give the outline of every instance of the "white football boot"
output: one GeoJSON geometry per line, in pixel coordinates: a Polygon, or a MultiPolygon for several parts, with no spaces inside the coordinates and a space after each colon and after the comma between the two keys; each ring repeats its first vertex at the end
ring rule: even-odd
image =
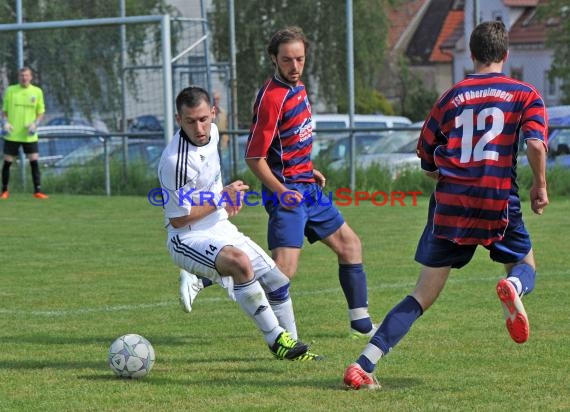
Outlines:
{"type": "Polygon", "coordinates": [[[180,301],[184,311],[190,313],[192,309],[192,306],[198,294],[204,287],[202,280],[195,275],[181,268],[180,273],[179,289],[180,293],[180,301]]]}

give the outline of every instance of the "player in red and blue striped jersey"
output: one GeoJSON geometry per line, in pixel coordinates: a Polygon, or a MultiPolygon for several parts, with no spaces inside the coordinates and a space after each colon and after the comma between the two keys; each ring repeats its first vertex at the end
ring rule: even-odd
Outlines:
{"type": "Polygon", "coordinates": [[[534,139],[544,146],[546,135],[546,117],[544,103],[540,95],[533,86],[507,77],[500,73],[476,73],[468,76],[443,95],[433,108],[422,130],[418,150],[423,169],[429,172],[438,171],[439,176],[435,199],[436,204],[433,221],[433,233],[436,237],[450,240],[461,245],[489,245],[503,238],[508,225],[517,226],[521,221],[520,206],[515,168],[520,131],[524,140],[534,139]]]}
{"type": "Polygon", "coordinates": [[[300,27],[288,27],[275,33],[268,46],[268,52],[275,69],[275,74],[259,90],[254,106],[253,119],[245,155],[246,163],[262,183],[263,203],[269,215],[268,232],[268,246],[277,265],[290,279],[296,272],[305,235],[310,243],[321,241],[334,251],[338,258],[340,283],[347,301],[351,332],[351,336],[371,336],[375,330],[368,312],[366,275],[363,268],[360,239],[345,221],[337,208],[322,195],[326,179],[319,171],[314,169],[311,159],[312,140],[311,107],[301,78],[309,45],[300,27]]]}
{"type": "Polygon", "coordinates": [[[276,75],[267,81],[259,91],[254,106],[254,117],[250,135],[254,137],[248,141],[246,156],[256,158],[265,157],[273,175],[282,183],[315,183],[311,157],[312,141],[311,114],[310,105],[304,84],[300,82],[295,86],[291,86],[276,75]],[[280,107],[271,107],[275,103],[280,107]],[[274,138],[277,133],[278,138],[274,138]]]}
{"type": "Polygon", "coordinates": [[[413,324],[436,300],[443,288],[452,268],[461,268],[470,261],[478,245],[482,245],[489,250],[491,259],[503,264],[507,275],[497,283],[496,290],[504,310],[507,328],[513,340],[518,343],[526,342],[529,335],[529,321],[520,297],[534,289],[535,263],[529,234],[524,226],[516,181],[516,170],[519,135],[526,142],[528,159],[533,173],[533,183],[530,191],[531,209],[539,215],[548,204],[546,185],[547,116],[543,100],[535,88],[528,84],[505,76],[501,72],[508,55],[508,33],[502,21],[480,23],[470,37],[470,49],[475,68],[475,74],[469,75],[446,92],[433,107],[420,133],[417,152],[426,173],[438,181],[430,202],[427,223],[418,244],[415,259],[423,265],[415,290],[390,311],[356,362],[350,365],[345,372],[344,381],[348,387],[371,389],[379,386],[372,373],[379,359],[390,351],[407,333],[413,324]]]}

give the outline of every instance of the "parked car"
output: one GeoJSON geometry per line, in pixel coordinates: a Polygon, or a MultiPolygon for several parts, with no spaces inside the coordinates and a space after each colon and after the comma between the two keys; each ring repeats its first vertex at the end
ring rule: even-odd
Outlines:
{"type": "Polygon", "coordinates": [[[128,132],[131,133],[145,133],[143,134],[153,133],[152,137],[163,137],[164,126],[162,121],[157,117],[153,115],[141,115],[129,120],[128,125],[128,132]]]}
{"type": "MultiPolygon", "coordinates": [[[[382,128],[405,127],[410,125],[412,123],[408,117],[377,114],[355,114],[353,119],[355,128],[371,128],[375,129],[382,128]]],[[[311,119],[312,127],[318,131],[320,129],[347,129],[349,126],[349,114],[314,114],[311,119]]]]}
{"type": "Polygon", "coordinates": [[[98,137],[103,133],[91,126],[66,125],[56,126],[42,126],[38,127],[38,132],[39,161],[41,166],[50,167],[70,153],[84,145],[98,141],[98,137]]]}
{"type": "MultiPolygon", "coordinates": [[[[99,136],[101,132],[90,126],[67,125],[57,126],[42,126],[38,127],[38,134],[39,162],[41,166],[51,166],[57,161],[61,159],[66,155],[85,144],[91,142],[99,136]]],[[[0,130],[3,130],[4,121],[0,121],[0,130]]]]}
{"type": "Polygon", "coordinates": [[[547,112],[549,120],[550,119],[559,118],[563,117],[570,116],[570,105],[561,105],[557,106],[551,106],[547,107],[547,112]]]}
{"type": "MultiPolygon", "coordinates": [[[[348,135],[347,129],[349,128],[349,118],[348,114],[314,114],[311,119],[311,123],[314,133],[314,139],[312,156],[315,157],[328,148],[337,140],[344,138],[348,135]]],[[[407,117],[399,116],[392,116],[376,114],[367,114],[369,115],[356,114],[353,119],[355,128],[368,129],[372,130],[369,132],[358,131],[358,133],[378,133],[380,129],[400,127],[407,127],[412,123],[407,117]]]]}
{"type": "Polygon", "coordinates": [[[127,140],[127,154],[129,163],[142,163],[148,166],[149,173],[156,174],[156,166],[164,148],[166,143],[161,139],[140,139],[136,138],[128,139],[117,137],[108,137],[105,142],[102,138],[80,147],[55,163],[51,169],[53,173],[60,174],[71,168],[103,165],[104,159],[105,144],[106,144],[109,156],[112,161],[124,162],[124,154],[123,147],[125,140],[127,140]]]}
{"type": "MultiPolygon", "coordinates": [[[[314,133],[312,156],[314,160],[321,159],[327,162],[336,161],[349,158],[350,143],[347,130],[349,126],[348,114],[315,114],[312,118],[314,133]]],[[[408,118],[400,116],[370,115],[355,115],[354,122],[355,128],[372,129],[368,132],[364,131],[355,132],[358,156],[367,153],[377,144],[378,140],[395,132],[387,131],[383,132],[382,129],[405,127],[409,127],[413,124],[408,118]]],[[[248,139],[248,135],[237,136],[238,142],[238,173],[242,173],[248,168],[244,161],[245,147],[248,139]]],[[[396,133],[407,133],[400,131],[396,133]]],[[[224,155],[229,156],[229,152],[224,155]]]]}
{"type": "MultiPolygon", "coordinates": [[[[554,128],[550,127],[549,132],[548,139],[549,153],[554,156],[561,155],[566,155],[570,154],[570,129],[562,129],[554,128]]],[[[563,117],[553,118],[549,120],[549,126],[566,126],[570,127],[570,115],[563,117]]]]}
{"type": "MultiPolygon", "coordinates": [[[[419,134],[419,129],[411,130],[391,131],[379,136],[373,135],[379,137],[374,141],[357,138],[357,156],[356,160],[358,168],[367,168],[373,165],[378,165],[389,170],[392,177],[397,177],[404,169],[420,169],[420,161],[416,154],[416,150],[419,134]]],[[[332,161],[329,167],[334,170],[350,166],[350,157],[349,142],[347,138],[346,140],[337,142],[349,147],[345,151],[345,156],[332,161]]]]}
{"type": "MultiPolygon", "coordinates": [[[[322,150],[319,154],[319,159],[330,162],[341,162],[348,161],[350,157],[351,146],[350,137],[346,136],[334,141],[326,150],[322,150]]],[[[374,133],[355,133],[354,136],[356,147],[356,154],[360,159],[360,156],[371,153],[372,148],[376,146],[379,141],[390,135],[390,132],[381,133],[378,132],[374,133]]]]}
{"type": "Polygon", "coordinates": [[[63,116],[59,117],[53,118],[46,122],[46,126],[87,126],[95,128],[97,130],[107,133],[109,132],[107,125],[102,121],[98,119],[94,119],[91,121],[81,117],[70,117],[63,116]]]}
{"type": "MultiPolygon", "coordinates": [[[[570,127],[570,115],[562,117],[557,117],[549,119],[548,150],[546,165],[548,170],[555,167],[570,168],[570,129],[560,129],[555,126],[566,126],[570,127]]],[[[528,166],[528,160],[525,153],[525,148],[524,144],[521,144],[521,151],[518,158],[518,166],[528,166]]]]}

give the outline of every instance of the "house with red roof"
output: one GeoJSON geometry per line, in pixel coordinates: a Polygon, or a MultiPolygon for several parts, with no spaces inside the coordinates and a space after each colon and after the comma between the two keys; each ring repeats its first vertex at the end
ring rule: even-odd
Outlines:
{"type": "Polygon", "coordinates": [[[453,77],[453,53],[439,47],[463,25],[464,15],[464,0],[403,0],[394,8],[387,10],[388,19],[391,25],[389,30],[388,39],[390,54],[389,60],[393,79],[385,77],[381,80],[380,88],[387,98],[393,102],[397,102],[402,92],[402,79],[397,80],[400,74],[397,62],[400,56],[404,56],[408,62],[410,68],[422,81],[426,89],[441,93],[451,86],[453,77]]]}
{"type": "Polygon", "coordinates": [[[454,80],[458,80],[464,77],[465,73],[472,71],[473,66],[469,54],[468,42],[470,34],[477,22],[492,20],[502,20],[508,29],[510,42],[509,57],[504,67],[505,74],[532,84],[541,92],[548,106],[560,104],[561,96],[561,79],[551,81],[548,75],[552,63],[553,51],[546,47],[546,43],[549,26],[558,24],[558,21],[540,19],[537,13],[537,6],[547,0],[487,0],[483,1],[465,0],[465,15],[463,35],[450,50],[454,54],[453,67],[454,80]],[[479,16],[476,22],[475,16],[479,16]]]}
{"type": "Polygon", "coordinates": [[[473,70],[468,44],[470,33],[478,22],[501,19],[509,29],[510,43],[509,57],[503,69],[506,74],[532,84],[542,93],[547,105],[558,105],[561,99],[560,80],[551,81],[548,76],[552,60],[553,51],[545,47],[549,26],[559,22],[551,20],[545,21],[538,18],[537,7],[543,0],[412,0],[401,2],[397,9],[387,12],[392,25],[389,36],[389,44],[392,55],[402,54],[406,56],[414,72],[418,74],[428,89],[433,88],[440,94],[473,70]]]}

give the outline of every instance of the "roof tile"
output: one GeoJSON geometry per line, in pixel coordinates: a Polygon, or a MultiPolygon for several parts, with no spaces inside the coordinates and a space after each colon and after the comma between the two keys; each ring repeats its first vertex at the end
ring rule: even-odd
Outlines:
{"type": "Polygon", "coordinates": [[[428,0],[409,0],[404,2],[400,2],[397,8],[390,8],[387,13],[390,24],[388,39],[389,43],[389,48],[393,49],[410,24],[414,17],[428,0]]]}
{"type": "Polygon", "coordinates": [[[453,35],[458,27],[463,27],[464,15],[464,10],[451,10],[446,17],[436,43],[433,48],[428,61],[436,63],[443,62],[452,62],[452,55],[449,53],[443,53],[440,47],[449,37],[453,35]]]}

